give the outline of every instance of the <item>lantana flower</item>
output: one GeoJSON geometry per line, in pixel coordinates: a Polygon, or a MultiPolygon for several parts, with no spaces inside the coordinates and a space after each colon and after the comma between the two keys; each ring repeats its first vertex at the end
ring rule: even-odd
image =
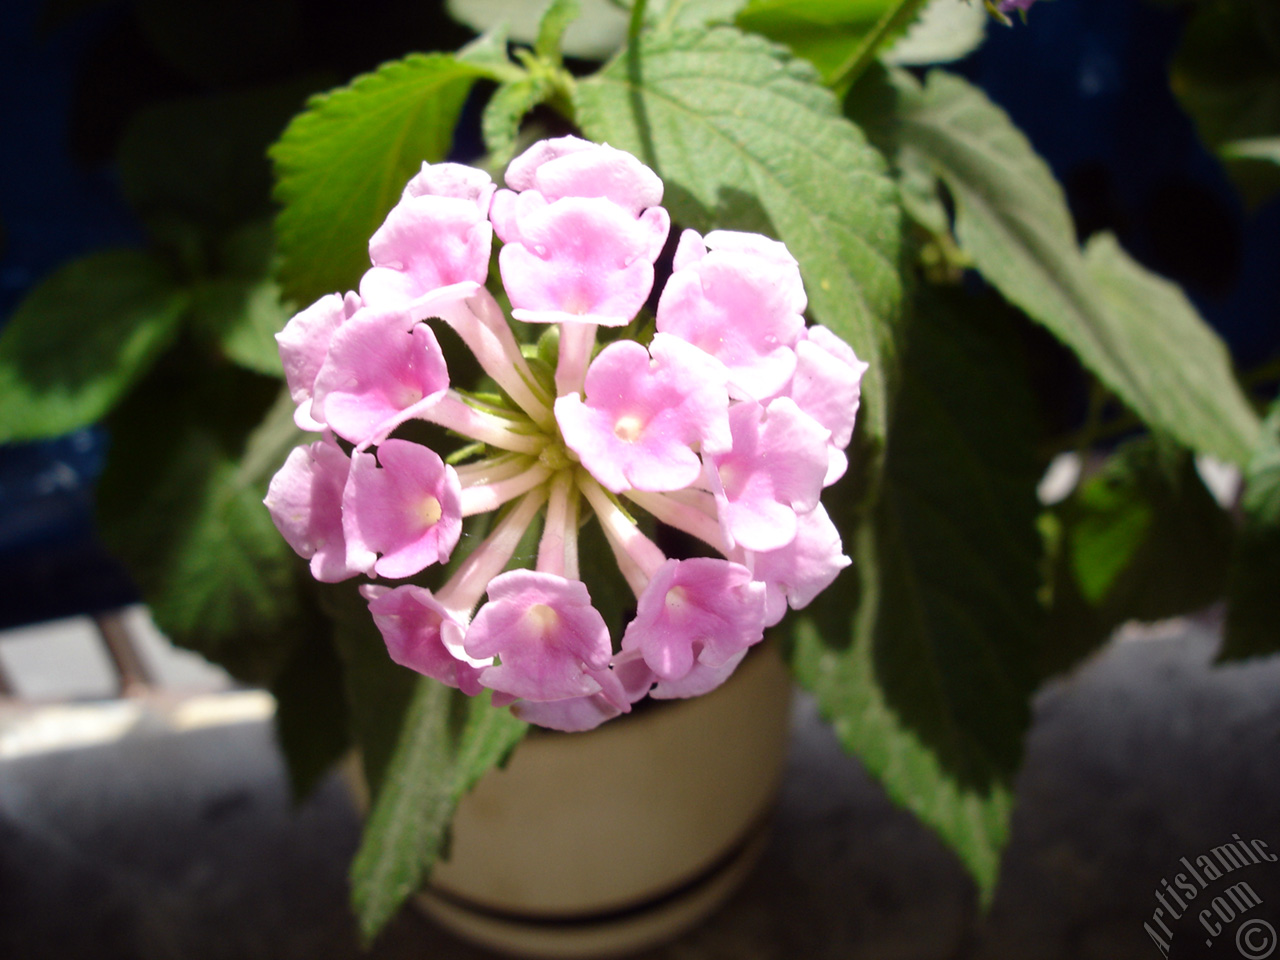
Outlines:
{"type": "Polygon", "coordinates": [[[546,728],[583,731],[628,711],[639,699],[694,697],[723,684],[768,627],[812,601],[850,562],[819,495],[845,472],[865,364],[831,330],[805,324],[806,298],[797,263],[782,243],[752,233],[683,231],[651,323],[637,317],[654,296],[655,265],[671,230],[660,178],[631,154],[572,136],[538,142],[510,164],[502,190],[482,171],[456,164],[424,165],[370,241],[371,266],[354,292],[328,295],[297,314],[277,337],[299,426],[323,436],[293,451],[270,485],[266,503],[280,532],[323,582],[368,577],[362,591],[393,661],[473,696],[488,688],[494,703],[546,728]],[[585,522],[598,522],[636,605],[621,635],[612,637],[580,574],[579,531],[585,522]],[[464,343],[492,384],[487,394],[453,383],[438,333],[443,323],[464,343]],[[650,534],[665,524],[701,542],[707,555],[668,557],[650,534]],[[502,289],[522,326],[519,338],[486,284],[495,235],[502,289]],[[435,590],[405,580],[451,560],[464,538],[468,549],[435,590]],[[462,439],[452,451],[425,446],[413,422],[431,423],[462,439]],[[540,523],[536,558],[517,555],[529,529],[540,523]],[[522,346],[553,324],[558,337],[522,346]],[[530,357],[552,357],[554,370],[530,357]]]}

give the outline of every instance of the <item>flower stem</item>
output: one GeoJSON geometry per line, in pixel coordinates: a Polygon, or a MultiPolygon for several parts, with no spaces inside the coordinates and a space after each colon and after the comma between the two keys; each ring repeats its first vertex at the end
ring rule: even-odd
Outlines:
{"type": "Polygon", "coordinates": [[[585,470],[580,469],[576,472],[578,486],[596,514],[618,562],[620,570],[638,598],[660,566],[666,562],[666,557],[659,548],[640,531],[638,527],[585,470]]]}
{"type": "Polygon", "coordinates": [[[526,530],[547,498],[547,490],[545,484],[528,493],[498,524],[485,539],[466,559],[445,585],[436,594],[436,600],[465,619],[479,602],[491,580],[502,572],[511,559],[526,530]]]}
{"type": "Polygon", "coordinates": [[[549,398],[532,373],[498,304],[488,292],[482,289],[466,301],[447,311],[442,311],[443,318],[455,331],[475,356],[484,371],[537,423],[546,430],[554,425],[549,398]]]}
{"type": "Polygon", "coordinates": [[[898,0],[896,4],[892,5],[840,66],[836,70],[826,84],[830,88],[843,92],[852,86],[880,52],[885,43],[901,29],[910,24],[926,0],[898,0]]]}
{"type": "Polygon", "coordinates": [[[469,487],[489,484],[516,476],[524,472],[535,461],[526,455],[514,453],[504,453],[498,456],[456,466],[455,470],[461,486],[465,489],[469,487]]]}
{"type": "Polygon", "coordinates": [[[477,409],[466,403],[460,394],[450,389],[443,397],[417,414],[420,417],[463,435],[501,449],[537,455],[546,444],[548,438],[540,432],[522,432],[512,427],[533,426],[532,422],[504,418],[477,409]]]}
{"type": "MultiPolygon", "coordinates": [[[[715,517],[692,503],[679,500],[665,494],[634,490],[629,490],[624,495],[661,522],[696,537],[726,556],[729,552],[718,521],[715,517]]],[[[688,491],[704,497],[714,506],[713,496],[697,491],[688,491]]]]}
{"type": "Polygon", "coordinates": [[[586,323],[561,323],[560,327],[559,354],[555,379],[558,396],[581,392],[595,342],[597,325],[586,323]]]}
{"type": "Polygon", "coordinates": [[[464,487],[461,494],[461,513],[464,517],[492,511],[508,501],[544,483],[551,474],[550,470],[539,462],[532,462],[524,471],[512,476],[464,487]]]}
{"type": "Polygon", "coordinates": [[[552,479],[543,534],[540,543],[536,569],[540,572],[550,573],[570,579],[578,579],[577,520],[579,498],[570,470],[562,470],[552,479]]]}

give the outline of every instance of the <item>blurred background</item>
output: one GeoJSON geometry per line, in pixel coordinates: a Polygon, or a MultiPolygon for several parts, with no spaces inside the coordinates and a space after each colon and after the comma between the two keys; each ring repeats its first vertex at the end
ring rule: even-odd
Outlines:
{"type": "MultiPolygon", "coordinates": [[[[94,532],[95,486],[112,436],[98,427],[49,442],[0,446],[0,957],[355,957],[355,930],[345,914],[345,869],[359,830],[341,783],[327,778],[307,800],[294,802],[273,738],[271,699],[169,643],[154,629],[129,577],[94,532]]],[[[979,927],[975,892],[961,869],[927,831],[891,805],[855,761],[843,756],[803,699],[797,708],[791,769],[766,867],[710,925],[661,954],[674,957],[1152,957],[1157,948],[1142,928],[1167,867],[1240,833],[1280,844],[1280,778],[1273,761],[1280,743],[1280,662],[1213,667],[1218,623],[1210,610],[1202,618],[1127,632],[1080,672],[1047,688],[1038,699],[1011,846],[989,924],[979,927]]],[[[472,35],[435,4],[402,0],[189,0],[5,0],[0,34],[0,324],[34,286],[63,262],[106,246],[160,245],[180,259],[191,242],[180,223],[160,222],[130,201],[132,151],[158,131],[173,130],[174,178],[209,178],[208,205],[195,204],[186,219],[217,233],[271,214],[267,147],[306,98],[411,50],[453,50],[472,35]]],[[[1170,87],[1171,66],[1195,5],[1126,0],[1045,0],[1011,28],[990,24],[986,44],[955,67],[1009,112],[1063,182],[1081,237],[1106,228],[1142,263],[1179,283],[1229,345],[1245,380],[1274,382],[1280,353],[1280,201],[1253,205],[1201,143],[1170,87]]],[[[1063,428],[1084,417],[1084,391],[1074,359],[1044,339],[1036,371],[1063,428]]],[[[481,956],[407,914],[378,942],[377,956],[481,956]]],[[[480,152],[473,116],[454,147],[459,160],[480,152]]],[[[1262,897],[1280,904],[1280,868],[1262,897]]]]}

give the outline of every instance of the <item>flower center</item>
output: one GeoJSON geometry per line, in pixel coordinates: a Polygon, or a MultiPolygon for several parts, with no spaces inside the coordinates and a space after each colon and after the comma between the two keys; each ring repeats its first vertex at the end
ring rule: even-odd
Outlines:
{"type": "Polygon", "coordinates": [[[726,463],[719,466],[717,472],[726,495],[730,499],[736,499],[745,480],[744,472],[732,464],[726,463]]]}
{"type": "Polygon", "coordinates": [[[405,384],[401,384],[395,392],[394,400],[397,406],[403,409],[413,405],[423,399],[423,394],[420,388],[414,385],[405,384]]]}
{"type": "Polygon", "coordinates": [[[643,424],[640,418],[634,415],[625,415],[617,420],[614,427],[614,433],[617,438],[627,443],[634,443],[638,438],[643,428],[643,424]]]}
{"type": "Polygon", "coordinates": [[[688,599],[687,591],[682,586],[677,586],[669,589],[665,597],[665,605],[668,612],[673,615],[677,615],[681,613],[687,605],[688,599]]]}
{"type": "Polygon", "coordinates": [[[559,471],[572,466],[577,460],[576,456],[571,454],[559,439],[550,442],[539,452],[538,459],[546,467],[554,472],[559,471]]]}
{"type": "Polygon", "coordinates": [[[418,517],[426,527],[430,527],[439,521],[443,513],[442,506],[437,498],[429,494],[420,501],[418,508],[418,517]]]}
{"type": "Polygon", "coordinates": [[[531,631],[544,638],[558,626],[560,619],[559,614],[548,605],[539,603],[531,605],[523,616],[531,631]]]}

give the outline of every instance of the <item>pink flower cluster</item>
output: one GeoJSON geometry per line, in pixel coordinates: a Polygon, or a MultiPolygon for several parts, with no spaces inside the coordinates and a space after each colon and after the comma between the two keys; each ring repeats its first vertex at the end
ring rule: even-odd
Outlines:
{"type": "Polygon", "coordinates": [[[562,730],[585,730],[629,710],[641,697],[690,697],[716,688],[787,609],[805,607],[849,563],[819,493],[843,474],[865,366],[837,336],[803,321],[806,298],[797,264],[783,244],[752,233],[684,231],[648,343],[616,338],[597,350],[598,330],[630,324],[649,298],[670,225],[659,177],[631,155],[570,136],[539,142],[510,164],[501,191],[479,170],[453,164],[424,165],[370,241],[371,265],[355,293],[327,295],[295,316],[277,337],[299,426],[323,437],[292,452],[265,499],[278,529],[322,582],[355,577],[408,578],[454,554],[466,517],[498,510],[487,533],[438,589],[368,583],[362,590],[394,661],[474,695],[484,689],[530,722],[562,730]],[[616,647],[579,574],[578,533],[588,509],[600,524],[638,606],[616,647]],[[494,233],[502,240],[498,268],[516,321],[559,326],[554,375],[529,361],[486,282],[494,233]],[[496,396],[468,393],[453,384],[433,323],[452,328],[497,387],[496,396]],[[636,522],[641,512],[701,540],[715,556],[669,559],[636,522]],[[446,459],[426,446],[391,435],[410,420],[429,421],[473,442],[446,459]],[[542,521],[534,568],[510,568],[527,529],[542,521]]]}

